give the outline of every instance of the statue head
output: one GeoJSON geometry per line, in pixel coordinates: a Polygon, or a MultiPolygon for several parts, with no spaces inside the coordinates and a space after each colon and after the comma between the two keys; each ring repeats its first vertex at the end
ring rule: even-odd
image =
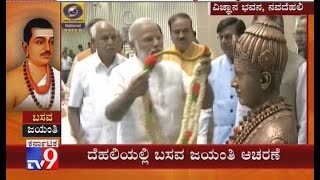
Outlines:
{"type": "Polygon", "coordinates": [[[273,22],[271,21],[265,21],[263,22],[258,22],[254,25],[248,28],[242,36],[238,39],[233,41],[235,73],[235,76],[232,82],[232,86],[235,88],[238,95],[240,103],[253,109],[258,107],[267,101],[278,96],[279,96],[279,90],[282,79],[282,76],[286,66],[288,57],[288,52],[286,44],[286,40],[283,33],[283,29],[273,22]]]}

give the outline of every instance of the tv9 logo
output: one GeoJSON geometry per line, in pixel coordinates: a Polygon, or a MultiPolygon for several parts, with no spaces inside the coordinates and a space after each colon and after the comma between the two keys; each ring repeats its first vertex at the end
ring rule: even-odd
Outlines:
{"type": "Polygon", "coordinates": [[[58,155],[57,148],[47,147],[27,147],[26,150],[27,170],[54,170],[58,169],[58,155]]]}
{"type": "Polygon", "coordinates": [[[83,15],[83,11],[81,6],[77,4],[70,4],[66,5],[63,9],[63,12],[65,16],[71,19],[76,19],[82,16],[83,15]]]}

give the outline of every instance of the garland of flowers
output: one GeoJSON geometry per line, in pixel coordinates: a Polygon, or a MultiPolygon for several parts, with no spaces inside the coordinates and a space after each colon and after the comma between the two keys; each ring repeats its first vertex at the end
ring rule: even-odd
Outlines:
{"type": "MultiPolygon", "coordinates": [[[[207,74],[200,74],[198,70],[200,62],[201,63],[206,59],[202,58],[201,58],[198,64],[194,69],[194,70],[191,83],[187,93],[186,102],[183,115],[182,124],[179,137],[177,141],[177,144],[191,144],[195,143],[196,137],[197,139],[198,129],[198,121],[205,93],[205,89],[207,74]]],[[[203,51],[202,57],[210,56],[210,54],[209,50],[206,46],[203,51]]]]}
{"type": "MultiPolygon", "coordinates": [[[[159,121],[156,116],[152,103],[149,90],[148,90],[142,98],[143,101],[145,114],[143,123],[146,130],[153,144],[161,144],[165,143],[165,140],[160,127],[159,121]]],[[[145,59],[144,64],[144,70],[151,71],[154,67],[157,61],[157,57],[153,55],[150,55],[145,59]]]]}
{"type": "MultiPolygon", "coordinates": [[[[187,99],[184,108],[181,130],[180,131],[179,137],[176,143],[179,144],[189,144],[194,143],[197,136],[198,126],[198,119],[200,115],[201,108],[205,92],[205,83],[207,75],[203,74],[199,74],[198,69],[200,66],[198,65],[205,59],[200,59],[199,63],[194,69],[194,71],[191,82],[190,87],[187,93],[187,99]]],[[[165,143],[166,141],[161,130],[161,127],[155,113],[151,100],[149,91],[148,90],[142,98],[144,106],[145,114],[143,121],[146,130],[153,144],[154,143],[165,143]]],[[[199,54],[191,58],[184,57],[184,56],[176,52],[172,51],[163,51],[147,57],[144,62],[144,70],[152,71],[157,61],[157,57],[161,56],[163,54],[171,54],[176,55],[183,59],[188,60],[186,59],[193,60],[198,59],[204,57],[209,57],[211,54],[207,46],[204,46],[199,54]]]]}

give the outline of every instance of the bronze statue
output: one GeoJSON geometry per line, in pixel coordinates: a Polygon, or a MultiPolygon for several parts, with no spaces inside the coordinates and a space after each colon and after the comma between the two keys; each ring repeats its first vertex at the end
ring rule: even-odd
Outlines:
{"type": "Polygon", "coordinates": [[[259,22],[253,26],[249,27],[241,37],[237,40],[234,39],[234,53],[235,77],[232,82],[232,86],[236,89],[240,103],[247,106],[251,109],[246,116],[244,116],[238,127],[234,128],[234,134],[227,142],[227,144],[297,144],[297,133],[292,112],[292,107],[286,102],[285,98],[279,96],[279,90],[283,74],[288,58],[288,50],[286,44],[286,40],[282,32],[283,30],[272,21],[266,21],[264,22],[259,22]]]}

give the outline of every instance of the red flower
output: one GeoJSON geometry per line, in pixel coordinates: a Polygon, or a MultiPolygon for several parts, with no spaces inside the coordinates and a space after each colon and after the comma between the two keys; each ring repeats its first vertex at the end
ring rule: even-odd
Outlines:
{"type": "Polygon", "coordinates": [[[148,55],[144,61],[144,69],[152,70],[152,69],[155,65],[157,61],[157,60],[156,56],[152,55],[149,55],[149,57],[148,55]]]}
{"type": "Polygon", "coordinates": [[[194,95],[198,95],[200,90],[200,84],[199,83],[195,83],[192,88],[192,91],[194,95]]]}
{"type": "Polygon", "coordinates": [[[184,134],[185,139],[188,141],[192,135],[192,132],[190,131],[186,131],[184,134]]]}
{"type": "Polygon", "coordinates": [[[190,138],[192,135],[192,131],[188,131],[184,132],[184,133],[182,141],[182,144],[188,144],[188,142],[190,138]]]}

